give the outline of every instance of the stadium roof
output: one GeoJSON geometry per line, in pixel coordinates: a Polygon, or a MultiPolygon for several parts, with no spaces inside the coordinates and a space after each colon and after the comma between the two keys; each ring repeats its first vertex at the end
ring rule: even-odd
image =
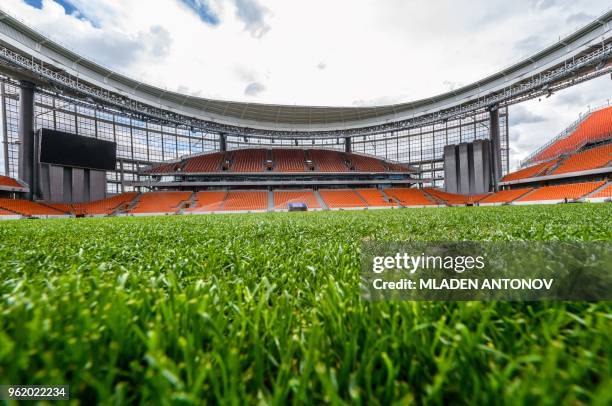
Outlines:
{"type": "MultiPolygon", "coordinates": [[[[451,109],[461,108],[470,104],[475,106],[489,95],[508,93],[511,88],[555,70],[599,47],[605,50],[598,56],[606,58],[610,51],[606,46],[610,45],[612,10],[556,43],[522,61],[474,83],[446,93],[420,100],[397,104],[366,107],[333,107],[280,105],[226,101],[202,98],[161,89],[117,73],[79,55],[36,31],[4,12],[0,11],[0,46],[27,58],[40,61],[41,65],[59,72],[64,72],[80,81],[107,92],[113,92],[131,100],[169,112],[217,124],[262,130],[307,132],[338,131],[384,125],[451,109]]],[[[41,80],[34,68],[22,73],[24,78],[41,80]]],[[[4,52],[0,52],[0,58],[11,63],[4,52]]],[[[0,65],[0,70],[6,71],[8,64],[0,65]]],[[[568,75],[577,73],[568,71],[568,75]]]]}

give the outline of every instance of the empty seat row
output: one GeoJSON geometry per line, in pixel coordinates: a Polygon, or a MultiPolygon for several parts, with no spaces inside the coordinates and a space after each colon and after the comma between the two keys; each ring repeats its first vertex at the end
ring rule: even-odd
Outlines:
{"type": "Polygon", "coordinates": [[[152,192],[141,195],[135,207],[128,212],[134,214],[157,213],[176,213],[180,208],[181,203],[187,201],[190,197],[192,193],[190,192],[175,192],[172,191],[168,192],[152,192]]]}
{"type": "Polygon", "coordinates": [[[516,200],[521,197],[533,190],[532,188],[522,188],[518,189],[504,190],[494,193],[490,194],[483,198],[477,203],[481,204],[488,204],[505,203],[509,203],[516,200]]]}
{"type": "Polygon", "coordinates": [[[436,203],[426,196],[423,190],[414,188],[389,188],[385,189],[385,193],[390,197],[396,199],[401,205],[406,206],[423,206],[436,205],[436,203]]]}
{"type": "Polygon", "coordinates": [[[0,186],[5,186],[5,187],[22,189],[23,187],[18,181],[10,177],[0,175],[0,186]]]}
{"type": "Polygon", "coordinates": [[[559,162],[558,158],[553,160],[534,165],[508,174],[502,178],[504,182],[530,178],[544,175],[559,162]]]}
{"type": "Polygon", "coordinates": [[[65,215],[66,213],[46,205],[31,201],[19,199],[6,199],[2,198],[0,201],[0,209],[25,216],[58,216],[65,215]]]}
{"type": "Polygon", "coordinates": [[[592,192],[606,183],[602,181],[600,182],[586,182],[551,186],[547,186],[536,189],[517,200],[519,202],[557,200],[573,200],[581,198],[592,192]]]}
{"type": "Polygon", "coordinates": [[[552,172],[552,174],[558,174],[595,169],[608,165],[612,160],[612,144],[605,145],[593,148],[573,154],[563,161],[559,167],[552,172]]]}

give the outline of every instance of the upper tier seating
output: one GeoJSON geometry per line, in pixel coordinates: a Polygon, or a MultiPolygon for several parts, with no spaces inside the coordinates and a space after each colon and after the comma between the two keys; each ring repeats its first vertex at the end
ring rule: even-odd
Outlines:
{"type": "Polygon", "coordinates": [[[509,203],[523,196],[533,190],[532,188],[522,188],[520,189],[504,190],[489,195],[478,202],[479,204],[494,203],[509,203]]]}
{"type": "Polygon", "coordinates": [[[0,208],[4,209],[8,211],[20,214],[24,216],[36,216],[40,215],[47,216],[58,216],[65,215],[66,213],[51,207],[31,201],[16,199],[0,199],[0,208]]]}
{"type": "Polygon", "coordinates": [[[212,173],[221,172],[221,168],[222,162],[226,154],[222,152],[217,152],[204,155],[200,155],[187,160],[184,168],[184,172],[199,173],[212,173]]]}
{"type": "Polygon", "coordinates": [[[305,203],[308,209],[317,209],[321,208],[320,204],[312,190],[296,191],[287,191],[281,190],[279,191],[274,191],[274,208],[283,210],[288,208],[288,203],[305,203]]]}
{"type": "Polygon", "coordinates": [[[608,107],[592,113],[582,122],[578,126],[570,135],[557,141],[541,152],[532,159],[535,161],[540,161],[552,158],[562,154],[570,153],[577,150],[588,142],[592,142],[604,139],[610,137],[612,132],[612,107],[608,107]]]}
{"type": "Polygon", "coordinates": [[[387,170],[382,160],[371,157],[355,154],[351,154],[350,158],[354,166],[354,170],[358,172],[386,172],[387,170]]]}
{"type": "Polygon", "coordinates": [[[147,172],[151,174],[168,173],[170,173],[177,172],[181,166],[181,162],[172,162],[170,163],[166,163],[160,164],[151,168],[147,172]]]}
{"type": "Polygon", "coordinates": [[[530,178],[538,176],[542,176],[546,174],[549,170],[557,164],[559,160],[555,159],[550,161],[531,166],[508,174],[502,178],[503,182],[530,178]]]}
{"type": "Polygon", "coordinates": [[[23,189],[23,186],[18,182],[14,179],[9,177],[0,175],[0,186],[3,186],[13,188],[18,188],[23,189]]]}
{"type": "Polygon", "coordinates": [[[244,211],[263,210],[267,210],[268,206],[268,193],[265,191],[230,191],[227,195],[222,210],[227,211],[244,211]]]}
{"type": "Polygon", "coordinates": [[[174,213],[178,212],[181,202],[188,200],[191,195],[191,192],[150,192],[142,195],[134,208],[128,212],[134,214],[153,213],[174,213]]]}
{"type": "Polygon", "coordinates": [[[203,191],[201,192],[197,192],[195,196],[195,204],[193,207],[183,210],[188,213],[209,212],[216,211],[220,211],[226,196],[228,192],[222,191],[203,191]]]}
{"type": "Polygon", "coordinates": [[[316,171],[323,172],[348,172],[349,170],[344,161],[344,159],[341,153],[337,151],[325,150],[310,150],[307,152],[314,165],[316,171]]]}
{"type": "Polygon", "coordinates": [[[231,171],[241,173],[264,172],[265,168],[265,162],[267,154],[267,149],[245,149],[243,150],[236,150],[231,152],[232,156],[232,160],[231,171]]]}
{"type": "Polygon", "coordinates": [[[586,150],[572,155],[562,162],[558,168],[551,173],[553,174],[559,174],[571,172],[581,171],[603,167],[612,161],[612,144],[605,145],[586,150]]]}
{"type": "Polygon", "coordinates": [[[381,191],[372,187],[371,189],[357,189],[356,191],[367,204],[368,206],[373,207],[384,207],[397,206],[396,202],[391,202],[387,201],[385,197],[381,191]]]}
{"type": "Polygon", "coordinates": [[[588,197],[595,198],[612,198],[612,182],[598,192],[593,195],[588,197]]]}
{"type": "Polygon", "coordinates": [[[330,208],[346,208],[363,207],[367,207],[367,203],[352,189],[332,189],[330,190],[320,190],[319,193],[322,198],[326,204],[330,208]]]}
{"type": "Polygon", "coordinates": [[[389,188],[385,189],[385,193],[390,197],[394,198],[398,200],[402,206],[414,206],[431,205],[435,205],[437,204],[427,198],[423,190],[418,189],[414,188],[389,188]]]}
{"type": "Polygon", "coordinates": [[[601,186],[606,182],[601,182],[588,182],[551,186],[543,187],[536,190],[517,200],[518,202],[535,201],[558,200],[565,200],[563,199],[573,200],[578,199],[590,193],[601,186]]]}
{"type": "Polygon", "coordinates": [[[489,195],[487,194],[474,195],[470,196],[450,193],[439,189],[431,188],[425,188],[425,192],[438,199],[441,200],[450,205],[462,205],[473,204],[485,197],[489,195]]]}
{"type": "Polygon", "coordinates": [[[306,172],[304,149],[273,149],[272,152],[273,159],[275,163],[274,171],[279,172],[306,172]]]}

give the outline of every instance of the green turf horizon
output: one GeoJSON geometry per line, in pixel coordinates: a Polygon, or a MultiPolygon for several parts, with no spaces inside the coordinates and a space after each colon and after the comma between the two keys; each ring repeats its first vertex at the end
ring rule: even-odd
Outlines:
{"type": "Polygon", "coordinates": [[[393,403],[526,404],[607,404],[611,403],[612,306],[609,302],[461,303],[421,302],[365,302],[359,295],[360,241],[445,240],[559,240],[574,241],[612,240],[612,204],[571,205],[482,207],[361,211],[30,220],[0,222],[0,384],[71,384],[71,397],[85,403],[199,404],[208,403],[322,404],[327,403],[385,404],[393,403]]]}

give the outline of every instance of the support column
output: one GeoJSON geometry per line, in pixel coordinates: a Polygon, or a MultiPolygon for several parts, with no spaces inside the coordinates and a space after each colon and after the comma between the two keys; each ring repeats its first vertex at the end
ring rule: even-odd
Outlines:
{"type": "Polygon", "coordinates": [[[490,111],[489,132],[491,143],[491,166],[492,182],[495,191],[498,191],[498,184],[501,178],[502,173],[501,150],[499,123],[499,113],[498,109],[493,109],[490,111]]]}
{"type": "Polygon", "coordinates": [[[345,137],[345,151],[346,153],[350,153],[352,152],[351,137],[345,137]]]}
{"type": "Polygon", "coordinates": [[[227,151],[226,134],[222,133],[220,133],[219,136],[219,144],[220,152],[225,152],[227,151]]]}
{"type": "Polygon", "coordinates": [[[34,94],[35,84],[25,81],[20,81],[20,88],[19,121],[19,179],[28,184],[30,190],[26,195],[26,199],[32,199],[36,190],[35,173],[35,160],[34,123],[34,94]]]}

